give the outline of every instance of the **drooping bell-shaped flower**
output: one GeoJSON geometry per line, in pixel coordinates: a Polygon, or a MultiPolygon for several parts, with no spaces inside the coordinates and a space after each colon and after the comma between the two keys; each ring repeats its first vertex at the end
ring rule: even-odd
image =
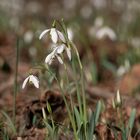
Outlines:
{"type": "Polygon", "coordinates": [[[39,81],[37,77],[33,75],[29,75],[24,81],[22,85],[22,89],[24,89],[27,83],[27,82],[31,83],[37,88],[39,88],[39,81]]]}
{"type": "Polygon", "coordinates": [[[57,43],[59,38],[62,42],[66,42],[64,36],[60,31],[53,27],[54,28],[47,29],[42,32],[39,37],[39,39],[43,39],[42,38],[44,35],[49,33],[53,42],[53,43],[57,43]]]}

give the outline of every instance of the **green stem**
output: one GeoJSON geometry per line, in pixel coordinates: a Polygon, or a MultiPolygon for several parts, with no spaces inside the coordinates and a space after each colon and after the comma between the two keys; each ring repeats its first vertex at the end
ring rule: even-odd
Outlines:
{"type": "Polygon", "coordinates": [[[76,76],[76,72],[75,63],[73,59],[72,62],[72,67],[74,71],[74,79],[76,84],[76,88],[77,92],[76,91],[78,102],[80,113],[80,114],[81,119],[83,114],[82,111],[82,105],[80,93],[78,80],[77,80],[76,76]]]}
{"type": "Polygon", "coordinates": [[[19,56],[19,38],[17,39],[16,50],[16,59],[15,72],[15,76],[14,85],[14,89],[13,102],[13,121],[15,125],[16,117],[16,102],[17,88],[17,82],[18,74],[18,70],[19,56]]]}
{"type": "Polygon", "coordinates": [[[52,72],[48,70],[49,73],[54,76],[54,77],[58,84],[62,94],[63,99],[67,109],[70,120],[74,131],[75,140],[79,140],[77,134],[76,130],[76,126],[74,122],[69,108],[66,98],[64,94],[64,92],[60,84],[60,83],[57,78],[52,72]]]}
{"type": "Polygon", "coordinates": [[[77,48],[76,49],[75,45],[71,44],[71,45],[75,51],[75,52],[77,56],[78,62],[80,67],[81,81],[82,95],[83,109],[82,111],[84,115],[83,122],[84,120],[84,126],[85,136],[86,140],[87,140],[87,134],[86,136],[87,127],[86,129],[87,119],[86,104],[85,88],[84,79],[83,67],[81,62],[79,54],[77,48]]]}
{"type": "MultiPolygon", "coordinates": [[[[67,67],[67,66],[65,62],[64,63],[64,67],[67,81],[67,85],[71,84],[69,82],[68,74],[67,67]]],[[[69,94],[70,95],[70,99],[71,109],[73,113],[73,102],[72,96],[73,95],[69,94]]],[[[64,59],[63,58],[63,60],[64,60],[64,59]]],[[[74,115],[75,114],[73,114],[73,115],[74,115]]]]}
{"type": "Polygon", "coordinates": [[[81,80],[82,92],[83,106],[84,120],[83,118],[84,122],[84,127],[86,140],[87,140],[87,134],[86,136],[87,126],[87,118],[86,105],[86,100],[85,91],[84,78],[83,71],[81,68],[81,80]]]}

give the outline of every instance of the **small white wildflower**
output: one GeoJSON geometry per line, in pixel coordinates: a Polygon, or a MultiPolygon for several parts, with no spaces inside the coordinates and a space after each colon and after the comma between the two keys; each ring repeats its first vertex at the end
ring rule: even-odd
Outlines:
{"type": "Polygon", "coordinates": [[[68,36],[68,38],[71,42],[73,40],[73,36],[74,36],[73,32],[71,28],[68,28],[67,30],[68,36]]]}
{"type": "Polygon", "coordinates": [[[50,65],[51,65],[55,57],[56,57],[61,64],[63,64],[63,61],[60,56],[63,52],[65,49],[68,56],[69,60],[71,60],[71,53],[70,48],[66,47],[66,45],[64,44],[60,44],[62,45],[52,45],[52,47],[53,51],[46,57],[45,62],[46,63],[50,65]]]}
{"type": "Polygon", "coordinates": [[[64,45],[66,44],[63,44],[59,45],[55,45],[53,48],[54,51],[56,48],[56,52],[59,54],[63,53],[64,50],[66,46],[64,45]]]}
{"type": "Polygon", "coordinates": [[[101,39],[105,37],[106,36],[110,38],[112,40],[116,40],[116,38],[117,38],[115,33],[111,28],[107,27],[103,27],[96,32],[96,37],[99,39],[101,39]]]}
{"type": "Polygon", "coordinates": [[[117,105],[121,105],[122,102],[119,90],[117,90],[116,101],[117,105]]]}
{"type": "Polygon", "coordinates": [[[67,47],[66,48],[66,52],[69,59],[70,61],[71,59],[71,49],[67,47]]]}
{"type": "Polygon", "coordinates": [[[36,88],[39,88],[39,81],[37,77],[33,75],[29,75],[24,81],[22,85],[22,89],[24,89],[28,81],[30,82],[28,83],[32,82],[36,88]]]}
{"type": "Polygon", "coordinates": [[[63,53],[64,49],[65,50],[70,61],[71,59],[71,49],[66,46],[65,44],[60,44],[62,45],[58,45],[56,48],[57,48],[57,53],[59,54],[63,53]]]}
{"type": "Polygon", "coordinates": [[[39,37],[39,39],[43,39],[42,38],[45,34],[49,33],[53,42],[56,43],[58,42],[58,38],[59,39],[63,42],[65,42],[65,39],[63,35],[60,31],[55,28],[50,28],[52,29],[47,29],[42,32],[39,37]]]}
{"type": "Polygon", "coordinates": [[[45,62],[45,63],[51,65],[55,57],[56,57],[61,64],[63,64],[63,61],[59,55],[60,53],[57,52],[61,51],[57,48],[56,48],[46,57],[45,62]]]}

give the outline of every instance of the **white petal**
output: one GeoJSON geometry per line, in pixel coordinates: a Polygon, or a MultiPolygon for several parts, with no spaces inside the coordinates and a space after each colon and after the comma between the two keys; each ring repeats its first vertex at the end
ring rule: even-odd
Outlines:
{"type": "Polygon", "coordinates": [[[63,61],[60,56],[56,55],[57,58],[60,63],[63,64],[63,61]]]}
{"type": "Polygon", "coordinates": [[[56,48],[46,57],[45,62],[46,63],[51,64],[53,59],[55,56],[57,48],[56,48]]]}
{"type": "Polygon", "coordinates": [[[57,48],[57,44],[51,43],[50,46],[51,50],[55,50],[57,48]]]}
{"type": "Polygon", "coordinates": [[[51,28],[50,34],[51,36],[52,41],[55,43],[57,43],[58,39],[58,36],[55,28],[51,28]]]}
{"type": "Polygon", "coordinates": [[[50,31],[50,29],[47,29],[45,30],[40,34],[39,39],[43,39],[42,38],[46,33],[50,31]]]}
{"type": "Polygon", "coordinates": [[[39,81],[37,77],[32,75],[30,75],[30,77],[29,81],[31,81],[37,89],[38,87],[39,89],[39,81]]]}
{"type": "Polygon", "coordinates": [[[45,62],[45,63],[50,64],[52,64],[49,62],[51,62],[53,58],[52,55],[53,54],[50,54],[46,57],[45,62]]]}
{"type": "Polygon", "coordinates": [[[117,92],[117,103],[121,103],[121,99],[119,89],[117,92]]]}
{"type": "Polygon", "coordinates": [[[73,33],[71,29],[69,27],[67,30],[68,36],[68,38],[71,42],[73,39],[73,33]]]}
{"type": "Polygon", "coordinates": [[[22,89],[24,89],[29,79],[29,75],[24,81],[22,85],[22,89]]]}
{"type": "Polygon", "coordinates": [[[60,54],[64,51],[65,46],[66,47],[63,43],[61,46],[60,44],[57,48],[57,53],[60,54]]]}
{"type": "Polygon", "coordinates": [[[58,35],[61,41],[64,41],[62,42],[66,43],[64,36],[61,32],[57,30],[58,35]]]}
{"type": "Polygon", "coordinates": [[[68,55],[69,60],[71,60],[71,49],[66,47],[67,57],[68,55]]]}

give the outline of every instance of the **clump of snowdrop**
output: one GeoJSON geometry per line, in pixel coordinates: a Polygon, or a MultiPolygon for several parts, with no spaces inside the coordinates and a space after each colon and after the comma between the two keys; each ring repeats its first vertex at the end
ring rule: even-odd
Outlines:
{"type": "MultiPolygon", "coordinates": [[[[51,37],[52,41],[52,45],[51,46],[52,52],[50,54],[49,53],[45,59],[45,63],[49,65],[51,65],[54,59],[57,58],[60,63],[63,64],[63,61],[61,57],[63,52],[66,51],[67,55],[70,61],[71,59],[71,51],[70,47],[67,46],[66,40],[62,32],[61,32],[55,28],[53,27],[54,28],[47,29],[42,32],[39,37],[39,39],[42,39],[44,35],[48,34],[49,33],[51,37]],[[60,42],[57,41],[60,39],[60,42]]],[[[68,38],[71,41],[73,38],[72,32],[69,30],[67,30],[68,38]]]]}
{"type": "MultiPolygon", "coordinates": [[[[61,54],[65,51],[67,54],[69,60],[71,60],[71,50],[70,45],[68,45],[69,40],[71,42],[72,42],[73,36],[72,31],[70,29],[66,29],[66,33],[67,32],[65,35],[61,32],[55,28],[55,25],[53,25],[53,27],[49,29],[44,30],[41,34],[40,33],[39,39],[41,39],[46,35],[50,35],[52,41],[51,50],[52,50],[47,56],[45,59],[45,63],[49,65],[51,65],[55,58],[57,58],[57,59],[61,65],[62,64],[64,63],[62,57],[63,54],[61,54]],[[67,34],[67,38],[66,36],[67,34]]],[[[29,75],[24,81],[22,85],[23,90],[28,82],[33,84],[36,88],[39,88],[39,81],[37,77],[33,75],[29,75]]],[[[53,23],[55,24],[55,22],[53,23]]],[[[29,36],[28,34],[27,36],[29,36]]]]}
{"type": "Polygon", "coordinates": [[[22,89],[24,89],[27,83],[27,82],[31,83],[37,88],[39,88],[39,81],[37,77],[33,75],[29,75],[24,81],[22,85],[22,89]]]}

